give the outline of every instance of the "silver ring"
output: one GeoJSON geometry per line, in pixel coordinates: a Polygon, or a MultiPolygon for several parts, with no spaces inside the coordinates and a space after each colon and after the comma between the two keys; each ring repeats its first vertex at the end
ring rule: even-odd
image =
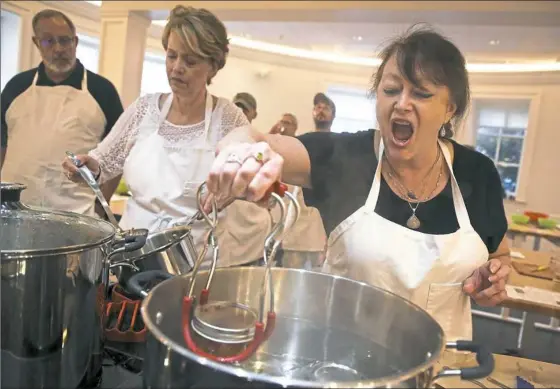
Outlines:
{"type": "Polygon", "coordinates": [[[239,165],[243,165],[243,162],[237,154],[233,153],[227,156],[226,163],[238,163],[239,165]]]}

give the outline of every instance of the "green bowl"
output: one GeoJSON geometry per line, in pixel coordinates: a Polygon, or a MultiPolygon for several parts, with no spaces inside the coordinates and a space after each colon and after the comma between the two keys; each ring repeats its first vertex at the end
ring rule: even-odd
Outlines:
{"type": "Polygon", "coordinates": [[[547,229],[555,229],[558,223],[556,220],[548,218],[539,218],[538,220],[538,224],[540,228],[547,229]]]}
{"type": "Polygon", "coordinates": [[[517,215],[512,215],[511,218],[514,224],[525,225],[529,223],[530,219],[529,216],[516,214],[517,215]]]}

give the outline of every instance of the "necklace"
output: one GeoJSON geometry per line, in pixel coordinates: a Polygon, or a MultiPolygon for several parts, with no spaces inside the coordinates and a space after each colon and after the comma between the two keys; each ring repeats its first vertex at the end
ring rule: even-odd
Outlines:
{"type": "MultiPolygon", "coordinates": [[[[407,227],[415,230],[420,228],[421,224],[420,220],[416,215],[416,211],[421,201],[415,203],[415,206],[412,205],[411,202],[407,201],[409,206],[412,211],[412,215],[409,218],[406,223],[407,227]]],[[[439,185],[441,177],[443,174],[443,165],[442,163],[440,169],[436,183],[430,194],[423,200],[426,201],[431,198],[431,197],[439,185]]]]}
{"type": "Polygon", "coordinates": [[[439,147],[438,146],[438,150],[437,155],[435,160],[428,171],[425,175],[422,181],[422,186],[420,191],[418,195],[411,190],[407,188],[400,178],[396,171],[391,164],[388,159],[384,152],[384,158],[390,168],[389,175],[393,181],[395,183],[403,190],[407,199],[415,201],[419,200],[422,196],[426,187],[427,179],[431,174],[433,170],[440,158],[441,151],[439,147]]]}
{"type": "MultiPolygon", "coordinates": [[[[434,162],[424,178],[422,187],[418,196],[413,192],[407,188],[397,175],[396,172],[388,160],[385,154],[384,157],[385,160],[390,169],[388,174],[392,181],[397,185],[397,189],[401,195],[407,202],[412,212],[412,214],[407,221],[406,225],[410,228],[416,230],[422,225],[419,219],[416,215],[416,211],[419,205],[422,201],[422,197],[428,180],[427,179],[440,159],[441,151],[438,147],[438,153],[434,162]],[[414,205],[408,200],[413,200],[414,205]]],[[[438,187],[443,173],[443,164],[441,164],[440,169],[436,183],[430,194],[423,199],[424,202],[431,198],[433,194],[438,187]]]]}

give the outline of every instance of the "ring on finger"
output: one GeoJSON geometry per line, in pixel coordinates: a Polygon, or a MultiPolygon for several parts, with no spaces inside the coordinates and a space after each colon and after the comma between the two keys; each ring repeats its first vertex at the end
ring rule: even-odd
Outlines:
{"type": "Polygon", "coordinates": [[[243,161],[241,159],[237,154],[233,153],[232,153],[230,154],[229,154],[226,160],[226,163],[236,163],[240,165],[243,165],[243,161]]]}
{"type": "Polygon", "coordinates": [[[250,155],[249,156],[248,158],[254,158],[257,162],[261,164],[261,165],[264,164],[264,153],[260,151],[250,155]]]}

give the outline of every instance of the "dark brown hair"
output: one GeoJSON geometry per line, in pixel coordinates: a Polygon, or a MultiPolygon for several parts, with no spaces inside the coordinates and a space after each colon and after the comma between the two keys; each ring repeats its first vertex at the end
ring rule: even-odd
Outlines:
{"type": "Polygon", "coordinates": [[[433,83],[440,86],[446,86],[449,90],[451,100],[456,106],[456,110],[452,119],[453,123],[449,122],[444,124],[445,133],[444,137],[449,138],[453,136],[452,125],[456,125],[466,114],[470,99],[470,90],[465,58],[457,47],[449,40],[432,29],[428,24],[415,24],[402,35],[391,41],[383,48],[379,55],[382,62],[372,77],[373,85],[370,93],[374,96],[380,83],[385,65],[394,54],[401,74],[416,87],[420,87],[420,76],[433,83]]]}

